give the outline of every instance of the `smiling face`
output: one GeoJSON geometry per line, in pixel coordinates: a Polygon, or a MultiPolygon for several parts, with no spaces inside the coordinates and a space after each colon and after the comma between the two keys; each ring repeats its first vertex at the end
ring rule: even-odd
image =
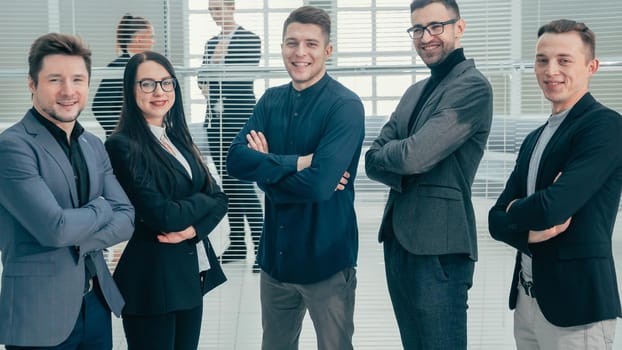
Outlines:
{"type": "Polygon", "coordinates": [[[589,50],[575,31],[565,33],[544,33],[538,40],[536,51],[536,59],[534,69],[538,83],[545,97],[552,102],[552,113],[558,113],[570,108],[589,91],[589,78],[598,70],[598,59],[589,59],[589,50]]]}
{"type": "Polygon", "coordinates": [[[38,75],[38,82],[36,83],[29,77],[29,88],[32,95],[33,106],[39,113],[70,135],[76,120],[86,105],[89,89],[89,74],[84,59],[79,56],[53,54],[45,57],[38,75]]]}
{"type": "Polygon", "coordinates": [[[320,26],[315,24],[306,24],[294,22],[288,25],[283,37],[282,50],[282,56],[284,64],[292,80],[293,87],[297,90],[303,90],[311,86],[321,79],[325,73],[326,69],[325,64],[332,52],[332,45],[329,44],[327,39],[320,26]]]}
{"type": "MultiPolygon", "coordinates": [[[[432,67],[443,62],[451,52],[460,47],[460,39],[464,33],[465,23],[463,19],[459,19],[455,24],[444,24],[443,33],[439,35],[433,36],[425,30],[422,38],[412,40],[416,51],[427,66],[432,67]]],[[[458,17],[456,14],[441,3],[435,2],[411,12],[411,22],[413,26],[426,26],[434,22],[444,22],[458,17]]]]}
{"type": "MultiPolygon", "coordinates": [[[[144,117],[149,124],[162,127],[164,118],[175,102],[175,90],[169,92],[163,91],[160,84],[156,84],[155,90],[150,93],[143,92],[138,83],[134,84],[137,107],[142,111],[144,117]]],[[[156,81],[160,81],[168,78],[172,78],[171,74],[161,65],[153,61],[147,60],[138,66],[135,80],[136,82],[147,79],[156,81]]]]}

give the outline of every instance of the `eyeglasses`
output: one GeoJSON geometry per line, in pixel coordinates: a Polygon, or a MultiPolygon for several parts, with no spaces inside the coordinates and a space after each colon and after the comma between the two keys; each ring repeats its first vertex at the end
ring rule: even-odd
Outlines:
{"type": "Polygon", "coordinates": [[[139,86],[142,92],[147,93],[151,93],[155,91],[158,84],[160,85],[161,89],[165,92],[170,92],[175,90],[176,84],[176,78],[168,78],[158,81],[150,79],[144,79],[136,82],[139,86]]]}
{"type": "Polygon", "coordinates": [[[443,34],[445,25],[452,24],[456,23],[460,18],[455,18],[450,20],[442,22],[432,22],[425,26],[417,25],[407,29],[407,33],[408,33],[411,39],[421,39],[424,35],[425,30],[432,36],[437,36],[443,34]]]}

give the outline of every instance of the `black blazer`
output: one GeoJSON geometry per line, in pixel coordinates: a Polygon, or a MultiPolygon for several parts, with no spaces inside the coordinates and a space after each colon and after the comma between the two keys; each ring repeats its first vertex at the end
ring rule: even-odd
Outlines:
{"type": "MultiPolygon", "coordinates": [[[[123,97],[123,79],[102,79],[93,99],[92,106],[92,111],[96,119],[104,130],[107,138],[113,132],[117,125],[122,107],[123,97]]],[[[112,62],[107,65],[107,67],[122,68],[126,66],[130,58],[129,53],[124,52],[112,62]]]]}
{"type": "Polygon", "coordinates": [[[489,229],[492,237],[515,247],[518,251],[509,301],[511,310],[516,307],[518,276],[520,269],[520,252],[530,255],[533,260],[533,276],[536,298],[542,312],[549,322],[561,327],[576,326],[607,319],[613,319],[622,316],[612,253],[612,233],[622,188],[622,116],[599,103],[588,93],[574,106],[547,145],[542,156],[536,182],[536,192],[526,198],[526,182],[531,155],[544,125],[528,135],[520,148],[516,164],[499,199],[489,213],[489,229]],[[542,243],[528,244],[528,230],[543,230],[565,222],[569,217],[573,217],[569,228],[558,236],[542,243]],[[506,214],[506,207],[513,199],[518,199],[506,214]],[[555,177],[561,172],[561,176],[554,182],[555,177]]]}
{"type": "MultiPolygon", "coordinates": [[[[199,87],[209,86],[209,95],[206,116],[210,114],[210,107],[213,114],[218,114],[213,110],[215,102],[222,100],[224,108],[223,119],[228,115],[236,115],[245,114],[239,117],[236,124],[229,127],[237,127],[238,131],[243,126],[250,115],[256,102],[253,89],[253,79],[227,80],[223,79],[209,80],[204,74],[199,73],[198,81],[199,87]]],[[[227,52],[224,58],[223,65],[235,65],[256,66],[259,64],[261,43],[258,36],[240,26],[235,31],[228,46],[227,52]]],[[[209,62],[220,39],[220,36],[215,36],[208,40],[205,46],[203,58],[203,67],[207,67],[211,64],[209,62]]]]}
{"type": "Polygon", "coordinates": [[[128,155],[131,147],[141,147],[122,133],[115,133],[107,140],[106,145],[114,171],[136,210],[136,228],[123,253],[115,270],[114,277],[126,302],[123,315],[146,315],[161,314],[177,310],[185,310],[201,305],[203,294],[226,280],[215,254],[207,237],[225,215],[227,210],[227,198],[212,178],[213,191],[207,182],[210,177],[194,159],[191,155],[191,151],[182,147],[175,139],[171,140],[189,162],[193,176],[191,180],[184,168],[173,156],[162,150],[162,159],[173,165],[175,172],[160,174],[157,180],[145,180],[146,169],[140,169],[134,174],[130,174],[128,155]],[[156,237],[158,233],[179,231],[191,225],[195,227],[198,236],[194,239],[176,244],[159,243],[156,237]],[[209,257],[211,268],[204,277],[201,286],[198,268],[198,263],[195,244],[201,239],[204,243],[209,257]]]}

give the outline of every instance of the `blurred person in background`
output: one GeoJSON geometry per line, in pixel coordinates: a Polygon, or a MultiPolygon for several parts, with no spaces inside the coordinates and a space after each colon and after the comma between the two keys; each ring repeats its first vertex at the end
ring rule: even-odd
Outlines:
{"type": "MultiPolygon", "coordinates": [[[[239,181],[228,174],[224,164],[230,144],[251,115],[256,101],[253,89],[253,80],[241,78],[208,77],[200,72],[198,82],[201,90],[207,101],[205,123],[210,153],[222,182],[223,191],[229,196],[228,220],[230,229],[229,234],[229,245],[221,255],[221,261],[225,263],[246,259],[247,251],[245,240],[245,217],[250,229],[254,252],[253,272],[260,272],[255,258],[259,244],[263,223],[262,208],[253,183],[239,181]]],[[[236,23],[234,16],[235,12],[235,0],[209,0],[209,12],[217,25],[221,28],[221,32],[207,41],[203,57],[203,66],[215,70],[233,66],[257,66],[260,59],[260,49],[261,43],[259,37],[236,23]]]]}
{"type": "MultiPolygon", "coordinates": [[[[152,49],[154,42],[154,29],[151,23],[143,17],[137,16],[133,16],[128,13],[123,16],[117,26],[116,31],[116,50],[120,52],[120,56],[106,66],[109,67],[122,68],[126,65],[132,55],[148,50],[152,49]]],[[[117,124],[122,107],[123,97],[123,83],[122,79],[107,78],[102,80],[92,102],[92,111],[100,125],[104,129],[106,138],[111,135],[117,124]]]]}

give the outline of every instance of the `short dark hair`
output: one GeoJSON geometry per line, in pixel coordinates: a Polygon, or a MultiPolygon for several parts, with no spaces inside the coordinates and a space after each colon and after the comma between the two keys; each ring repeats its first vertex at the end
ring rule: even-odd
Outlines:
{"type": "Polygon", "coordinates": [[[564,33],[577,32],[583,42],[588,48],[587,58],[590,60],[595,58],[595,47],[596,37],[595,33],[582,22],[578,22],[573,20],[563,19],[559,19],[550,22],[540,27],[537,33],[537,37],[539,38],[546,33],[552,33],[559,34],[564,33]]]}
{"type": "Polygon", "coordinates": [[[135,34],[139,31],[149,29],[152,25],[149,21],[142,17],[138,16],[134,16],[128,13],[126,13],[121,19],[117,26],[116,31],[116,43],[119,49],[120,48],[122,52],[127,52],[127,46],[132,40],[135,34]]]}
{"type": "Polygon", "coordinates": [[[282,37],[285,37],[287,28],[290,24],[295,22],[305,24],[314,24],[319,26],[326,39],[326,43],[330,42],[331,26],[331,20],[329,14],[325,10],[311,6],[303,6],[291,12],[284,23],[282,37]]]}
{"type": "Polygon", "coordinates": [[[454,12],[457,17],[460,17],[460,11],[458,5],[455,0],[413,0],[410,5],[410,10],[412,14],[416,9],[422,8],[433,3],[439,3],[443,5],[448,9],[454,12]]]}
{"type": "Polygon", "coordinates": [[[42,68],[44,58],[49,55],[56,55],[56,54],[72,56],[79,56],[83,58],[88,72],[89,82],[91,74],[91,51],[80,38],[76,36],[58,33],[48,33],[36,39],[31,46],[28,57],[29,69],[29,75],[36,87],[38,83],[38,75],[42,68]]]}

